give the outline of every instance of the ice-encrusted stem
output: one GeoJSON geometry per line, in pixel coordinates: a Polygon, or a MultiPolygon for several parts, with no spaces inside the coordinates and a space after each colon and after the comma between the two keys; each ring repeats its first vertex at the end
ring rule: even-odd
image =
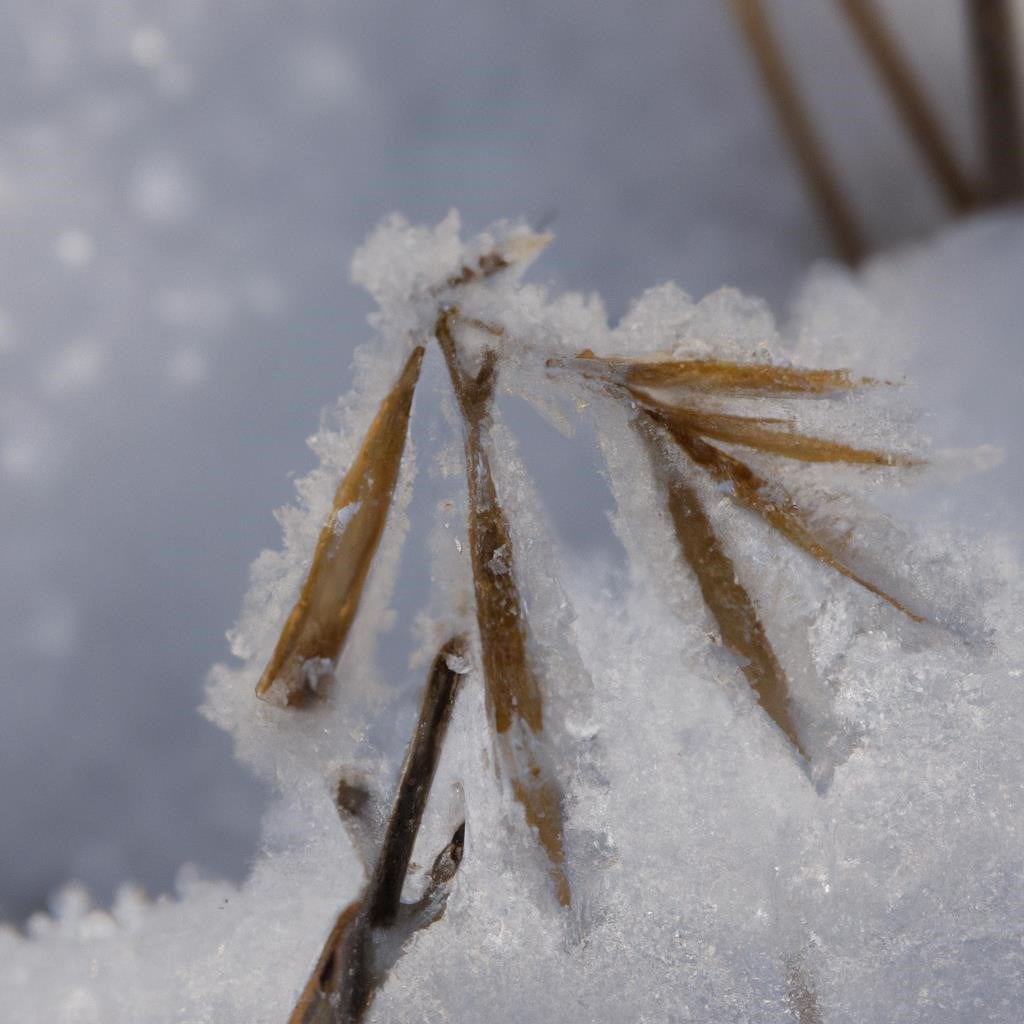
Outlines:
{"type": "Polygon", "coordinates": [[[1015,27],[1011,0],[965,0],[972,44],[977,106],[982,146],[986,167],[987,187],[993,202],[1010,201],[1024,197],[1024,150],[1021,139],[1022,128],[1015,27]]]}
{"type": "MultiPolygon", "coordinates": [[[[440,312],[434,331],[445,360],[463,422],[468,496],[468,534],[484,672],[486,700],[502,764],[508,772],[514,796],[523,807],[528,824],[535,829],[547,859],[558,902],[567,907],[572,899],[565,861],[561,789],[548,766],[547,754],[540,740],[543,729],[543,700],[540,687],[528,661],[523,610],[517,587],[511,531],[497,495],[485,441],[497,372],[497,353],[493,347],[485,349],[475,378],[462,369],[452,328],[460,314],[455,306],[440,312]]],[[[475,327],[501,334],[499,329],[476,323],[475,327]]]]}
{"type": "Polygon", "coordinates": [[[978,206],[982,198],[959,158],[907,57],[874,0],[840,0],[839,4],[875,67],[911,139],[923,157],[938,187],[952,210],[958,213],[966,212],[978,206]]]}
{"type": "Polygon", "coordinates": [[[330,933],[317,964],[289,1020],[289,1024],[358,1024],[408,938],[416,931],[430,925],[444,913],[450,883],[463,856],[464,823],[458,827],[451,841],[436,858],[423,894],[415,903],[402,903],[401,896],[415,842],[438,763],[461,678],[459,668],[467,653],[465,639],[457,636],[442,646],[433,662],[419,710],[416,726],[408,746],[386,831],[371,875],[361,897],[342,911],[330,933]]]}
{"type": "Polygon", "coordinates": [[[859,263],[868,252],[862,230],[817,134],[781,48],[760,0],[730,0],[733,12],[757,63],[764,84],[808,188],[831,235],[836,249],[843,260],[852,265],[859,263]]]}

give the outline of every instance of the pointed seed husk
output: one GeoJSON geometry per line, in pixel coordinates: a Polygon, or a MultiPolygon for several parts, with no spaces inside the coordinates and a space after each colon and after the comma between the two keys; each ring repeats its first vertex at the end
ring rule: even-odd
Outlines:
{"type": "Polygon", "coordinates": [[[752,600],[737,575],[734,563],[722,546],[696,492],[676,469],[667,465],[656,436],[648,421],[636,421],[665,486],[669,514],[683,558],[696,575],[703,599],[718,627],[722,642],[739,660],[741,669],[763,708],[802,757],[809,760],[791,717],[788,680],[769,641],[752,600]]]}
{"type": "Polygon", "coordinates": [[[357,612],[366,580],[386,523],[405,448],[412,401],[425,349],[420,345],[413,350],[391,392],[384,399],[354,461],[337,488],[330,516],[321,531],[307,577],[297,602],[286,621],[273,654],[255,690],[258,697],[297,708],[323,693],[320,665],[337,662],[357,612]]]}

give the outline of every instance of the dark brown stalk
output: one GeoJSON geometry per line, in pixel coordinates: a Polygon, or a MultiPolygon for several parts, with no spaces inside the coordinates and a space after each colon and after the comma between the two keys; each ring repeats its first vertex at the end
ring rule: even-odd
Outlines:
{"type": "Polygon", "coordinates": [[[655,472],[664,486],[670,515],[682,555],[696,575],[703,599],[718,627],[722,642],[738,659],[742,670],[763,708],[805,760],[809,758],[801,743],[789,711],[790,696],[787,678],[769,641],[750,596],[739,580],[734,563],[723,548],[695,490],[666,458],[660,433],[652,416],[633,421],[647,446],[655,472]]]}
{"type": "Polygon", "coordinates": [[[840,5],[874,65],[910,137],[920,152],[950,207],[959,214],[980,205],[981,196],[957,156],[909,61],[873,0],[839,0],[840,5]]]}
{"type": "MultiPolygon", "coordinates": [[[[412,915],[407,932],[427,926],[443,914],[445,898],[440,894],[461,860],[464,826],[460,826],[451,842],[436,860],[424,896],[415,904],[402,904],[401,895],[414,845],[434,777],[461,677],[451,666],[451,661],[466,657],[466,641],[461,636],[447,641],[435,658],[422,699],[416,726],[407,751],[385,835],[373,872],[360,899],[343,909],[326,941],[321,956],[290,1017],[289,1024],[359,1024],[384,979],[389,964],[383,961],[377,948],[404,909],[412,915]]],[[[391,936],[391,941],[401,943],[402,935],[391,936]]]]}
{"type": "Polygon", "coordinates": [[[513,546],[508,522],[498,499],[484,436],[489,425],[491,400],[496,382],[497,354],[493,349],[486,350],[475,378],[461,369],[453,331],[459,310],[453,308],[440,313],[435,329],[463,420],[468,496],[468,535],[474,582],[476,610],[481,642],[486,699],[502,760],[510,776],[513,791],[546,854],[557,897],[562,906],[572,902],[565,866],[561,789],[549,773],[539,738],[543,730],[543,698],[527,656],[524,617],[516,582],[513,546]]]}
{"type": "Polygon", "coordinates": [[[803,956],[797,955],[786,960],[786,972],[787,1002],[798,1024],[823,1024],[824,1020],[816,992],[812,984],[803,956]]]}
{"type": "Polygon", "coordinates": [[[977,107],[990,197],[995,202],[1011,201],[1024,197],[1024,156],[1021,139],[1022,132],[1016,41],[1011,0],[965,0],[973,49],[977,107]]]}
{"type": "Polygon", "coordinates": [[[366,897],[367,915],[372,926],[387,927],[393,922],[398,910],[408,867],[439,759],[461,677],[452,666],[452,662],[465,661],[468,645],[463,637],[455,637],[442,646],[435,658],[424,694],[416,727],[403,766],[395,800],[373,877],[366,897]]]}
{"type": "Polygon", "coordinates": [[[325,683],[330,680],[357,612],[369,571],[386,523],[402,460],[414,393],[424,353],[421,345],[412,351],[397,382],[382,403],[356,457],[338,487],[330,516],[321,530],[306,581],[285,624],[272,657],[256,687],[256,694],[265,700],[299,707],[323,693],[325,683]]]}
{"type": "Polygon", "coordinates": [[[855,265],[863,259],[867,252],[864,236],[815,131],[776,37],[763,8],[762,0],[731,0],[731,6],[759,68],[765,86],[774,105],[783,130],[799,164],[807,186],[827,226],[839,255],[847,263],[855,265]]]}

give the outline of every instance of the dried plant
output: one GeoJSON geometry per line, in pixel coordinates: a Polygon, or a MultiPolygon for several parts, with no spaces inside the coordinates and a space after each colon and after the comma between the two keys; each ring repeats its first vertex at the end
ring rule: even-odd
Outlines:
{"type": "MultiPolygon", "coordinates": [[[[916,148],[940,195],[955,214],[966,214],[987,203],[1012,202],[1024,195],[1024,146],[1021,135],[1018,63],[1012,0],[963,0],[974,69],[977,131],[985,162],[983,181],[978,181],[956,149],[940,115],[915,71],[912,62],[876,0],[837,0],[838,6],[879,77],[910,142],[916,148]]],[[[733,15],[758,69],[765,90],[810,194],[841,258],[854,266],[868,254],[869,248],[861,220],[809,112],[794,69],[778,37],[765,0],[729,0],[733,15]]]]}
{"type": "Polygon", "coordinates": [[[979,189],[962,164],[907,57],[874,0],[840,0],[839,5],[875,67],[911,140],[928,166],[936,185],[952,210],[958,213],[968,212],[979,205],[982,197],[979,189]]]}
{"type": "MultiPolygon", "coordinates": [[[[485,694],[499,775],[505,777],[545,857],[555,899],[568,908],[573,899],[564,841],[563,797],[545,732],[544,688],[530,660],[530,629],[520,592],[513,534],[498,496],[491,464],[491,411],[504,351],[516,343],[505,327],[463,315],[457,295],[507,269],[548,241],[528,235],[486,255],[426,294],[434,301],[435,319],[413,343],[412,351],[343,481],[320,535],[307,579],[256,691],[260,696],[297,710],[322,697],[350,630],[391,503],[408,430],[412,401],[426,342],[436,341],[445,362],[461,423],[468,499],[468,539],[485,694]],[[470,357],[459,338],[469,329],[489,340],[470,357]]],[[[573,359],[555,354],[544,361],[553,382],[579,380],[605,400],[626,406],[660,487],[683,561],[692,569],[725,647],[732,652],[761,706],[802,759],[808,757],[793,720],[788,680],[763,624],[701,496],[701,476],[816,561],[857,583],[917,622],[922,617],[853,568],[844,535],[833,536],[777,481],[759,473],[742,451],[800,462],[906,467],[917,460],[799,431],[789,418],[735,414],[721,409],[729,401],[823,400],[881,384],[841,371],[653,355],[643,359],[598,356],[586,349],[573,359]]],[[[362,898],[340,914],[291,1022],[359,1021],[405,939],[443,915],[449,888],[462,853],[462,826],[437,860],[420,900],[404,904],[400,896],[458,683],[453,660],[461,665],[468,646],[461,638],[444,645],[434,662],[384,838],[375,841],[365,788],[343,781],[337,791],[338,809],[366,858],[370,877],[362,898]]],[[[817,1021],[816,1010],[801,1010],[801,1020],[817,1021]]]]}
{"type": "MultiPolygon", "coordinates": [[[[464,823],[458,826],[449,844],[437,855],[421,897],[413,903],[402,903],[401,895],[461,677],[456,669],[465,657],[466,646],[464,638],[452,638],[440,649],[431,667],[414,733],[408,748],[386,830],[374,863],[366,863],[370,875],[361,898],[342,910],[325,943],[323,951],[289,1020],[289,1024],[354,1024],[361,1020],[402,946],[417,931],[436,921],[444,912],[451,884],[463,856],[464,823]]],[[[341,779],[336,792],[336,803],[343,822],[357,830],[372,833],[371,797],[367,790],[341,779]]]]}
{"type": "Polygon", "coordinates": [[[719,361],[673,360],[656,356],[642,361],[598,357],[588,350],[573,360],[549,359],[549,366],[574,369],[613,398],[627,403],[634,412],[632,423],[644,442],[664,491],[669,514],[683,557],[696,574],[704,600],[718,626],[723,644],[736,655],[761,704],[798,751],[806,756],[791,718],[789,686],[752,601],[714,529],[688,474],[704,472],[739,504],[758,515],[777,532],[818,561],[871,591],[917,622],[923,618],[852,569],[844,556],[842,538],[826,538],[780,482],[762,477],[746,461],[720,447],[720,443],[805,462],[850,463],[883,466],[910,466],[917,460],[891,453],[874,451],[800,433],[790,421],[769,417],[738,416],[707,408],[708,399],[824,396],[878,383],[869,379],[853,381],[847,372],[738,364],[719,361]]]}
{"type": "Polygon", "coordinates": [[[364,586],[386,522],[404,450],[414,391],[425,350],[420,346],[413,349],[395,386],[382,403],[354,462],[338,487],[330,514],[320,533],[310,570],[298,600],[283,629],[272,658],[256,687],[258,697],[299,707],[333,677],[333,666],[340,654],[357,611],[364,586]]]}

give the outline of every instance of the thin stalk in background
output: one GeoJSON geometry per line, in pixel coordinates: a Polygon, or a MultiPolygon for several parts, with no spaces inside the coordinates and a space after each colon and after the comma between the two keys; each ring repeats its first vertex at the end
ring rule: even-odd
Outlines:
{"type": "Polygon", "coordinates": [[[1024,198],[1024,154],[1021,143],[1021,111],[1019,97],[1016,41],[1010,0],[965,0],[972,45],[978,112],[989,196],[994,203],[1024,198]]]}
{"type": "Polygon", "coordinates": [[[981,204],[981,194],[958,158],[909,61],[873,0],[839,0],[839,4],[875,67],[910,137],[924,159],[936,183],[952,210],[961,214],[981,204]]]}
{"type": "Polygon", "coordinates": [[[867,248],[863,233],[815,130],[774,32],[765,13],[761,0],[731,0],[731,7],[751,51],[757,62],[763,81],[804,177],[807,186],[827,226],[839,255],[847,264],[856,265],[866,256],[867,248]]]}

